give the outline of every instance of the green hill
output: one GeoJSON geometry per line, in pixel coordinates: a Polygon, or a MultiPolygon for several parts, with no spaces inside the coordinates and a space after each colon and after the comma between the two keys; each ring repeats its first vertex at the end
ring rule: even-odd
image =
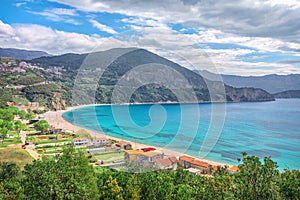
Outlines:
{"type": "Polygon", "coordinates": [[[32,63],[36,63],[45,68],[53,66],[64,67],[65,71],[61,80],[63,82],[72,88],[76,79],[76,87],[81,87],[81,89],[77,88],[75,92],[79,92],[80,98],[76,99],[74,103],[80,104],[87,103],[93,103],[93,99],[98,103],[111,103],[113,91],[119,81],[125,77],[127,81],[123,82],[122,89],[118,91],[121,93],[115,100],[120,103],[124,103],[124,96],[135,89],[129,100],[131,102],[155,102],[178,101],[178,96],[184,96],[182,100],[187,102],[196,101],[200,102],[217,101],[232,101],[236,102],[245,101],[267,101],[274,100],[273,96],[262,89],[254,88],[236,88],[225,85],[226,96],[222,94],[222,83],[220,82],[206,80],[198,74],[173,62],[148,51],[143,49],[131,48],[118,48],[100,52],[96,52],[88,54],[68,54],[50,57],[43,57],[31,60],[32,63]],[[182,75],[183,80],[171,80],[175,73],[182,75]],[[143,70],[138,75],[135,71],[139,66],[144,66],[143,70]],[[90,100],[88,96],[96,90],[95,98],[90,100]],[[190,91],[194,91],[197,98],[191,98],[190,91]],[[215,93],[209,93],[208,88],[214,88],[215,93]],[[154,79],[152,83],[146,84],[150,79],[154,79]],[[165,65],[165,70],[160,67],[165,65]],[[138,85],[142,87],[135,87],[138,85]]]}

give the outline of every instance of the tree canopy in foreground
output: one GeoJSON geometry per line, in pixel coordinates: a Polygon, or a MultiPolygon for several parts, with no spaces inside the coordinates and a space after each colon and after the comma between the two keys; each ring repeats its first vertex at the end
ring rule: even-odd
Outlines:
{"type": "Polygon", "coordinates": [[[73,149],[66,149],[62,155],[56,158],[48,158],[43,160],[35,161],[31,164],[26,165],[22,171],[16,164],[10,163],[0,163],[0,199],[104,199],[131,199],[135,200],[142,199],[148,200],[163,199],[224,199],[300,199],[300,172],[297,170],[286,170],[280,173],[275,162],[269,157],[265,157],[263,164],[257,157],[244,154],[239,166],[240,171],[234,174],[230,174],[224,168],[217,171],[214,177],[198,176],[180,168],[175,171],[166,170],[160,171],[141,173],[137,173],[117,172],[109,170],[97,170],[90,165],[86,155],[82,152],[77,152],[73,149]]]}

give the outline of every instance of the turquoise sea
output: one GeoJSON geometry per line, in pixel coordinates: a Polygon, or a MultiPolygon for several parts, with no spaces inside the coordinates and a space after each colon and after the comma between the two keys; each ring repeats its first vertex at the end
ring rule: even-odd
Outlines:
{"type": "Polygon", "coordinates": [[[268,102],[230,103],[174,104],[162,104],[158,105],[154,104],[128,105],[114,105],[88,106],[64,113],[63,117],[68,121],[79,126],[95,131],[103,132],[105,134],[129,140],[167,148],[199,157],[229,164],[237,164],[237,158],[241,157],[241,152],[246,152],[250,155],[255,155],[261,158],[267,156],[271,156],[273,160],[277,162],[281,170],[285,168],[300,170],[300,99],[277,99],[276,101],[268,102]],[[224,116],[224,126],[222,122],[222,116],[224,116]],[[218,130],[221,126],[220,133],[218,135],[218,130]],[[215,119],[214,116],[220,117],[215,119]],[[224,107],[226,112],[223,111],[224,107]]]}

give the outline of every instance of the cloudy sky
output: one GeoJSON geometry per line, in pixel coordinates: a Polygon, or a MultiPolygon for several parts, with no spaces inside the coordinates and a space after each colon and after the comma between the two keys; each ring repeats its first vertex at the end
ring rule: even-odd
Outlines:
{"type": "Polygon", "coordinates": [[[155,0],[151,1],[127,0],[27,0],[1,0],[0,15],[0,48],[18,48],[34,50],[42,50],[54,55],[72,52],[77,53],[84,53],[99,50],[104,50],[116,47],[140,47],[145,48],[175,61],[187,67],[193,66],[199,68],[227,74],[250,75],[262,75],[274,73],[281,74],[300,73],[300,0],[266,0],[262,1],[252,0],[238,1],[218,0],[155,0]]]}

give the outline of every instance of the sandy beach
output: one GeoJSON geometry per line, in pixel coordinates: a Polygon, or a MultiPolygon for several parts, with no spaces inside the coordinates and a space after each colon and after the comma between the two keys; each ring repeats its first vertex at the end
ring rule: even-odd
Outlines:
{"type": "MultiPolygon", "coordinates": [[[[45,118],[49,123],[51,125],[55,127],[55,128],[59,128],[65,130],[69,130],[75,132],[83,128],[70,123],[63,118],[62,116],[65,112],[83,107],[88,106],[93,106],[91,105],[81,105],[83,106],[69,107],[65,110],[53,111],[48,111],[48,112],[44,114],[45,118]]],[[[133,149],[138,149],[146,147],[149,147],[150,145],[134,142],[128,140],[124,140],[124,139],[111,136],[101,133],[85,129],[86,130],[90,133],[92,137],[104,137],[108,139],[111,139],[119,141],[122,140],[131,143],[133,149]]],[[[182,155],[185,155],[199,159],[197,157],[185,154],[164,148],[151,145],[153,147],[164,152],[165,155],[173,155],[178,157],[182,155]]],[[[201,158],[200,160],[216,166],[223,166],[226,165],[222,163],[201,158]]],[[[226,164],[229,166],[231,165],[226,164]]]]}

